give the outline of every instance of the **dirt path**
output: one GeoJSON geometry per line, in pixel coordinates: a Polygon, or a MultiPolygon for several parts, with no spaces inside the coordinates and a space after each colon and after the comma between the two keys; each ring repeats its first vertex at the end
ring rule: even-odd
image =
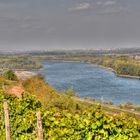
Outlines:
{"type": "Polygon", "coordinates": [[[20,98],[22,93],[24,92],[23,87],[20,85],[16,86],[14,86],[8,90],[8,93],[16,96],[20,98]]]}

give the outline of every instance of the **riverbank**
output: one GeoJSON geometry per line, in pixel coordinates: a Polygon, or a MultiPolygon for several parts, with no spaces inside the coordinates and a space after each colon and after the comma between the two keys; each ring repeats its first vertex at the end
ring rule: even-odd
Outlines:
{"type": "MultiPolygon", "coordinates": [[[[126,75],[119,74],[113,69],[109,67],[103,67],[105,66],[95,64],[95,65],[99,67],[112,72],[116,74],[116,76],[124,78],[137,79],[139,79],[140,81],[140,76],[136,76],[126,75]]],[[[95,63],[92,63],[90,64],[94,64],[95,63]]]]}
{"type": "MultiPolygon", "coordinates": [[[[118,74],[113,68],[107,67],[100,65],[95,64],[96,66],[104,69],[112,72],[115,73],[116,76],[124,78],[137,79],[139,79],[140,81],[140,76],[136,76],[126,75],[118,74]]],[[[95,63],[90,63],[93,64],[95,63]]]]}
{"type": "Polygon", "coordinates": [[[32,77],[36,75],[36,73],[28,71],[15,71],[16,76],[20,79],[27,79],[32,77]]]}
{"type": "Polygon", "coordinates": [[[125,78],[136,79],[140,80],[140,77],[138,76],[125,75],[115,74],[119,77],[125,78]]]}
{"type": "Polygon", "coordinates": [[[128,115],[133,115],[131,116],[135,115],[135,116],[139,121],[140,119],[140,112],[138,111],[136,111],[132,109],[124,109],[117,106],[106,104],[95,101],[93,101],[90,99],[85,99],[77,97],[72,97],[73,99],[77,101],[82,102],[82,103],[87,105],[87,104],[91,105],[96,106],[100,105],[102,107],[103,111],[108,113],[112,115],[112,114],[116,114],[116,115],[120,113],[121,112],[122,112],[128,115]]]}

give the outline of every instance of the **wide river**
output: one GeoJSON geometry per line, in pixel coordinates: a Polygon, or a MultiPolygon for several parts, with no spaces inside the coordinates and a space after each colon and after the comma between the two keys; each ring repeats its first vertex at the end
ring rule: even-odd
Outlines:
{"type": "Polygon", "coordinates": [[[65,90],[71,87],[73,87],[77,94],[81,97],[90,97],[104,101],[112,101],[116,104],[131,102],[136,105],[140,105],[140,80],[135,79],[123,78],[117,77],[113,72],[100,68],[93,64],[89,64],[77,62],[73,62],[53,61],[45,61],[44,63],[44,67],[40,70],[38,71],[41,73],[45,76],[45,80],[54,87],[59,90],[65,90]]]}

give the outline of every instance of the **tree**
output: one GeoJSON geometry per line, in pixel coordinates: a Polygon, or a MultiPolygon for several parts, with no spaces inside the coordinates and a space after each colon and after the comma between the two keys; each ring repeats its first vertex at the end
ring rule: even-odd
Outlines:
{"type": "Polygon", "coordinates": [[[9,80],[17,81],[16,80],[18,79],[14,72],[12,70],[8,70],[5,74],[5,77],[9,80]]]}

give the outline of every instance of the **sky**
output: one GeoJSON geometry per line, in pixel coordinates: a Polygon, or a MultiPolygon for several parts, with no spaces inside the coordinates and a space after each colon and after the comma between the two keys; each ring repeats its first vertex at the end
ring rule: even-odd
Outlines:
{"type": "Polygon", "coordinates": [[[136,47],[140,47],[140,0],[0,0],[0,50],[37,50],[60,49],[80,49],[78,48],[87,49],[110,48],[136,47]]]}

